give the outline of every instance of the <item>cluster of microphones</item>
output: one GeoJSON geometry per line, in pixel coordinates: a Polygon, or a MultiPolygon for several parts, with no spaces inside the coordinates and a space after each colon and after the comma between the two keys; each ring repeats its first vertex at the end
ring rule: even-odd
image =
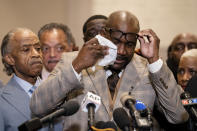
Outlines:
{"type": "MultiPolygon", "coordinates": [[[[117,131],[119,127],[122,131],[139,130],[152,130],[153,123],[152,120],[151,111],[146,107],[144,103],[138,100],[135,100],[132,96],[127,93],[128,94],[123,94],[121,98],[120,99],[121,104],[122,102],[123,107],[121,107],[114,109],[113,114],[113,120],[116,122],[110,121],[105,121],[107,122],[101,121],[95,121],[95,114],[101,104],[101,97],[91,92],[88,92],[82,101],[81,106],[82,111],[87,112],[88,118],[88,127],[89,127],[88,131],[117,131]],[[129,112],[129,116],[128,114],[127,112],[129,112]]],[[[32,119],[25,122],[18,127],[19,131],[34,131],[42,128],[44,124],[48,123],[52,123],[55,119],[61,116],[69,116],[74,114],[79,110],[80,106],[78,102],[73,100],[71,100],[67,102],[61,107],[54,112],[42,118],[38,118],[36,117],[32,119]]],[[[195,105],[197,102],[197,98],[195,99],[190,98],[189,94],[184,92],[181,96],[183,105],[187,107],[190,106],[189,110],[192,114],[197,120],[197,113],[195,108],[191,107],[191,105],[195,105]]]]}

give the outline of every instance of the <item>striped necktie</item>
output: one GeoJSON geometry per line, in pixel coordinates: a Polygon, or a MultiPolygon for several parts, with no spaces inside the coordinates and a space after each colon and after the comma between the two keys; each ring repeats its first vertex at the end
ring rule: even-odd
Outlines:
{"type": "Polygon", "coordinates": [[[119,80],[119,76],[118,75],[120,71],[116,72],[118,71],[111,70],[112,72],[112,73],[107,79],[108,86],[111,94],[112,100],[115,92],[115,90],[116,86],[119,80]]]}

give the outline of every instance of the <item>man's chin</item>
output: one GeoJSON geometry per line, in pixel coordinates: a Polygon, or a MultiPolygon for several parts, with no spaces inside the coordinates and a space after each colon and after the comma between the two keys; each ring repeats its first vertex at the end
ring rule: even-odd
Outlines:
{"type": "Polygon", "coordinates": [[[125,68],[125,64],[114,63],[112,66],[113,69],[117,70],[121,70],[125,68]]]}
{"type": "Polygon", "coordinates": [[[47,68],[45,69],[49,72],[52,72],[53,68],[47,68]]]}
{"type": "Polygon", "coordinates": [[[48,72],[53,72],[51,71],[55,68],[56,64],[51,65],[53,64],[50,65],[46,67],[45,67],[48,72]]]}

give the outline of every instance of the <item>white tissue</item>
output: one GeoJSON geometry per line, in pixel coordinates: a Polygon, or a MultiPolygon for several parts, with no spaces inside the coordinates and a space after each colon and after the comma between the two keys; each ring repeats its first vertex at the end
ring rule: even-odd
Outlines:
{"type": "Polygon", "coordinates": [[[108,55],[104,56],[104,58],[100,60],[99,59],[98,65],[102,66],[113,65],[116,59],[117,55],[117,46],[112,42],[104,37],[100,35],[96,35],[95,38],[97,38],[100,45],[107,46],[109,47],[108,53],[109,53],[108,55]]]}

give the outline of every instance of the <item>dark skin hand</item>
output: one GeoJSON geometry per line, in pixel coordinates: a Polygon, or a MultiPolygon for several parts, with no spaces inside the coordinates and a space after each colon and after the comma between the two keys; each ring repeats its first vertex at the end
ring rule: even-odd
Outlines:
{"type": "Polygon", "coordinates": [[[95,38],[94,38],[90,40],[85,43],[79,52],[77,57],[74,59],[72,63],[73,67],[77,73],[80,73],[82,70],[92,66],[96,64],[98,60],[102,58],[106,55],[108,54],[108,48],[107,46],[103,46],[99,44],[97,39],[95,38]]]}
{"type": "MultiPolygon", "coordinates": [[[[147,30],[143,30],[138,33],[139,36],[138,39],[140,42],[140,51],[141,55],[147,59],[150,64],[153,63],[159,59],[159,46],[160,40],[157,36],[154,31],[150,29],[145,29],[147,30]],[[148,38],[147,39],[147,40],[144,39],[148,38]]],[[[139,54],[139,49],[138,52],[139,54]]]]}

